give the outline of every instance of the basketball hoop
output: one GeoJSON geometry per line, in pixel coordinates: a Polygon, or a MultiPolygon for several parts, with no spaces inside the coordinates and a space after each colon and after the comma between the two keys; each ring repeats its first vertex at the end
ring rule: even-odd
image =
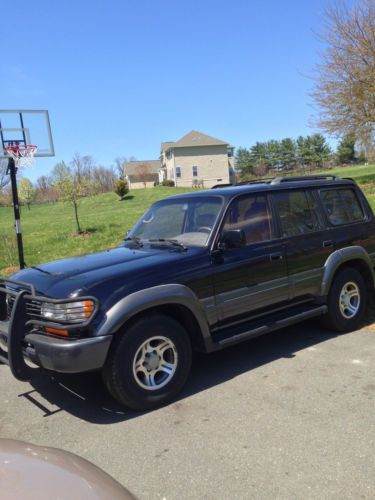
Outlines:
{"type": "Polygon", "coordinates": [[[9,145],[4,148],[7,153],[14,161],[17,167],[24,167],[29,166],[33,163],[34,159],[34,155],[37,150],[37,146],[33,145],[25,145],[27,146],[19,145],[9,145]]]}

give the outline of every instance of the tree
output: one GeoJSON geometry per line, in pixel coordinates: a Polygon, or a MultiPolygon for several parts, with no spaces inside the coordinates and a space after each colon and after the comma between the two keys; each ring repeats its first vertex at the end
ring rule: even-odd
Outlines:
{"type": "Polygon", "coordinates": [[[332,152],[330,147],[327,143],[323,135],[319,134],[315,134],[313,135],[304,137],[300,135],[297,139],[296,144],[296,155],[300,164],[303,166],[313,166],[320,167],[326,162],[330,159],[332,152]]]}
{"type": "Polygon", "coordinates": [[[28,206],[28,210],[30,210],[30,206],[33,201],[35,200],[36,192],[35,188],[30,180],[24,177],[23,177],[19,183],[18,188],[20,201],[28,206]]]}
{"type": "Polygon", "coordinates": [[[125,164],[129,161],[134,161],[137,159],[133,156],[128,157],[122,156],[124,157],[116,157],[114,160],[114,169],[116,172],[119,178],[122,179],[124,178],[124,168],[125,164]]]}
{"type": "Polygon", "coordinates": [[[73,170],[75,166],[68,166],[63,162],[61,162],[55,166],[53,170],[55,178],[55,183],[54,185],[62,200],[72,205],[74,209],[74,211],[78,234],[82,233],[79,221],[78,213],[78,209],[81,199],[91,195],[93,191],[92,185],[88,182],[87,178],[78,175],[76,171],[73,170]]]}
{"type": "Polygon", "coordinates": [[[47,176],[41,175],[36,181],[36,195],[39,201],[44,202],[55,202],[58,197],[57,193],[54,187],[54,182],[52,176],[47,176]]]}
{"type": "Polygon", "coordinates": [[[281,165],[288,169],[295,167],[296,161],[296,144],[294,140],[290,138],[285,138],[280,141],[279,146],[279,161],[281,165]]]}
{"type": "Polygon", "coordinates": [[[268,158],[267,149],[266,143],[262,142],[256,142],[250,149],[250,157],[255,167],[258,164],[268,167],[270,164],[270,162],[268,158]]]}
{"type": "Polygon", "coordinates": [[[312,162],[316,167],[322,167],[326,162],[330,160],[332,153],[330,146],[328,145],[324,136],[320,134],[315,134],[307,137],[308,145],[310,149],[312,162]]]}
{"type": "Polygon", "coordinates": [[[92,170],[91,177],[93,183],[97,185],[98,189],[98,192],[108,192],[113,190],[115,185],[116,179],[116,175],[113,168],[108,168],[97,166],[92,170]]]}
{"type": "Polygon", "coordinates": [[[246,148],[240,147],[236,149],[236,153],[235,160],[236,169],[240,171],[242,176],[243,175],[249,173],[253,173],[253,163],[251,159],[249,151],[246,148]]]}
{"type": "Polygon", "coordinates": [[[355,159],[355,149],[356,141],[354,133],[349,133],[344,136],[339,144],[337,148],[337,158],[340,163],[347,163],[355,159]]]}
{"type": "Polygon", "coordinates": [[[114,192],[119,196],[121,200],[124,198],[129,191],[128,183],[124,180],[123,179],[119,179],[116,183],[115,185],[114,192]]]}
{"type": "Polygon", "coordinates": [[[322,62],[317,66],[316,86],[312,96],[320,110],[318,121],[319,126],[330,134],[341,136],[353,134],[365,145],[368,153],[374,153],[375,124],[375,0],[360,0],[350,8],[341,3],[326,10],[326,29],[321,38],[327,46],[322,58],[322,62]]]}

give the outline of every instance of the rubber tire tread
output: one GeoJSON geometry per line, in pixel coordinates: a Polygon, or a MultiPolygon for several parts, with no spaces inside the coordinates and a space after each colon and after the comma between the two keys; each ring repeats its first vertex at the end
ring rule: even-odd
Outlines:
{"type": "Polygon", "coordinates": [[[150,317],[143,316],[118,333],[110,349],[102,374],[105,385],[110,394],[122,405],[131,410],[142,411],[151,409],[167,403],[177,395],[184,385],[190,372],[192,357],[192,349],[189,335],[178,321],[166,315],[158,314],[152,314],[150,317]],[[164,336],[172,340],[176,348],[178,356],[178,365],[173,378],[167,385],[158,390],[148,391],[139,386],[134,378],[132,365],[134,357],[140,345],[148,338],[158,335],[164,336]]]}
{"type": "Polygon", "coordinates": [[[365,282],[360,272],[353,268],[347,267],[340,271],[335,277],[330,289],[327,300],[328,312],[323,318],[323,323],[325,327],[338,332],[346,332],[353,331],[359,328],[363,321],[366,310],[367,298],[367,290],[365,282]],[[339,296],[344,284],[351,281],[355,282],[359,288],[360,296],[360,305],[357,314],[352,319],[347,319],[342,316],[339,306],[339,296]]]}

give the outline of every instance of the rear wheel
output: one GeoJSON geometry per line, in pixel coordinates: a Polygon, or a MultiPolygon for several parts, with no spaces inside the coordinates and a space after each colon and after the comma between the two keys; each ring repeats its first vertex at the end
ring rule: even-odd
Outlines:
{"type": "Polygon", "coordinates": [[[185,329],[173,318],[159,314],[155,314],[148,317],[142,317],[131,325],[127,330],[122,333],[111,348],[103,373],[105,383],[109,391],[115,399],[128,408],[135,410],[146,410],[158,406],[171,400],[182,388],[186,381],[190,370],[192,354],[190,339],[185,329]]]}
{"type": "Polygon", "coordinates": [[[348,267],[339,272],[333,282],[328,297],[327,303],[328,307],[328,311],[324,319],[325,326],[336,331],[342,332],[351,331],[357,329],[363,321],[366,309],[367,297],[367,291],[365,282],[360,272],[353,268],[348,267]]]}

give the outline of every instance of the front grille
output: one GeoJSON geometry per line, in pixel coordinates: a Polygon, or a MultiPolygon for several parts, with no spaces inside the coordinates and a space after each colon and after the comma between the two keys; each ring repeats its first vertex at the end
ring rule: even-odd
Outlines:
{"type": "Polygon", "coordinates": [[[32,300],[28,300],[26,303],[26,313],[28,317],[32,320],[40,320],[42,319],[41,314],[41,303],[38,301],[32,300]]]}

